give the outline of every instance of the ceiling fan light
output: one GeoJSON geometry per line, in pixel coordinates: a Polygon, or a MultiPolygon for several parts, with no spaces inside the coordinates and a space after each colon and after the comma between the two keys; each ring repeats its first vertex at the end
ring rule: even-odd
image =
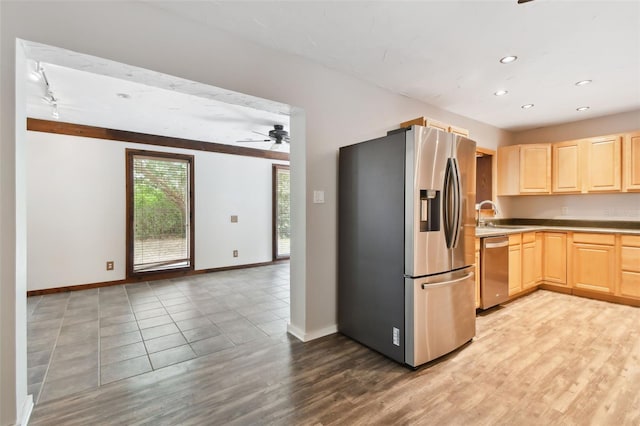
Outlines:
{"type": "Polygon", "coordinates": [[[514,55],[508,55],[510,56],[506,56],[500,59],[499,62],[506,64],[516,61],[518,57],[514,55]]]}

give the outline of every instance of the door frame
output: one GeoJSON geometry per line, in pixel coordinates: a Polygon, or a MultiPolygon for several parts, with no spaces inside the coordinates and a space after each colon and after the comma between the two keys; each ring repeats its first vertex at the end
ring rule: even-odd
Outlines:
{"type": "Polygon", "coordinates": [[[156,274],[168,274],[176,272],[193,271],[195,258],[195,192],[194,188],[195,178],[195,171],[194,166],[195,160],[195,156],[191,155],[167,152],[132,149],[128,148],[125,150],[126,166],[126,278],[150,276],[156,274]],[[188,162],[189,166],[189,175],[188,179],[189,189],[189,251],[189,266],[185,267],[145,272],[134,272],[134,250],[133,227],[134,212],[133,191],[133,160],[135,156],[142,156],[184,160],[188,162]]]}

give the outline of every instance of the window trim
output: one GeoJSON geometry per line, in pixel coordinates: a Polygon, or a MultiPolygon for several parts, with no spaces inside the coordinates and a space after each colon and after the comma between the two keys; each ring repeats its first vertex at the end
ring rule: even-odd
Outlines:
{"type": "Polygon", "coordinates": [[[277,174],[279,169],[285,169],[290,171],[290,167],[289,165],[273,163],[272,166],[272,260],[279,260],[290,259],[290,254],[285,256],[279,256],[277,248],[277,231],[276,227],[277,207],[277,174]]]}
{"type": "Polygon", "coordinates": [[[177,272],[194,271],[195,255],[195,170],[194,166],[195,160],[195,156],[191,155],[176,153],[156,151],[131,149],[125,149],[126,166],[126,277],[129,278],[152,276],[158,274],[165,274],[177,272]],[[134,251],[133,228],[134,209],[133,196],[133,160],[135,156],[142,156],[175,159],[189,162],[189,207],[190,215],[189,220],[190,224],[189,229],[189,266],[176,268],[151,271],[134,271],[134,251]]]}

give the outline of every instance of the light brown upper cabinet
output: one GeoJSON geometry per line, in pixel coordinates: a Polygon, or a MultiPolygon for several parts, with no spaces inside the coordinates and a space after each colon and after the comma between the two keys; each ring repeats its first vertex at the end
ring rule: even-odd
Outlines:
{"type": "Polygon", "coordinates": [[[446,123],[426,117],[419,117],[414,119],[403,122],[400,125],[401,128],[409,127],[413,125],[418,125],[422,126],[436,129],[466,137],[469,137],[469,131],[463,128],[455,126],[451,126],[446,123]]]}
{"type": "Polygon", "coordinates": [[[571,141],[552,143],[552,192],[557,193],[577,193],[582,191],[583,150],[580,141],[571,141]]]}
{"type": "Polygon", "coordinates": [[[520,146],[518,145],[498,148],[497,158],[498,184],[498,195],[519,195],[520,191],[519,180],[520,172],[520,146]]]}
{"type": "Polygon", "coordinates": [[[520,193],[550,193],[551,189],[551,153],[550,144],[530,144],[528,145],[521,145],[520,150],[520,193]]]}
{"type": "Polygon", "coordinates": [[[606,136],[554,143],[552,145],[552,161],[553,165],[552,182],[552,193],[580,193],[621,191],[622,135],[610,135],[606,136]]]}
{"type": "Polygon", "coordinates": [[[587,158],[586,177],[587,178],[586,187],[586,192],[596,192],[621,191],[621,163],[622,135],[611,135],[609,136],[585,139],[585,146],[587,158]]]}
{"type": "Polygon", "coordinates": [[[640,132],[625,134],[624,141],[624,168],[623,166],[624,174],[624,191],[640,191],[640,132]]]}
{"type": "Polygon", "coordinates": [[[528,144],[503,147],[498,149],[498,195],[544,194],[551,193],[551,149],[550,144],[528,144]]]}

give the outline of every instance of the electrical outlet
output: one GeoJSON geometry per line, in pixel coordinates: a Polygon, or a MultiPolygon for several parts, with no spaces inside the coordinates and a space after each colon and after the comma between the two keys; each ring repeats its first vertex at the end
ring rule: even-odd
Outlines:
{"type": "Polygon", "coordinates": [[[400,346],[400,342],[399,329],[395,327],[393,327],[393,344],[397,346],[400,346]]]}
{"type": "Polygon", "coordinates": [[[233,255],[234,259],[236,257],[238,257],[238,250],[233,250],[233,255]]]}
{"type": "Polygon", "coordinates": [[[106,269],[107,271],[111,271],[114,270],[114,261],[107,261],[106,264],[106,269]]]}
{"type": "Polygon", "coordinates": [[[561,212],[563,216],[564,216],[568,215],[569,211],[568,207],[564,206],[561,208],[561,212]]]}

